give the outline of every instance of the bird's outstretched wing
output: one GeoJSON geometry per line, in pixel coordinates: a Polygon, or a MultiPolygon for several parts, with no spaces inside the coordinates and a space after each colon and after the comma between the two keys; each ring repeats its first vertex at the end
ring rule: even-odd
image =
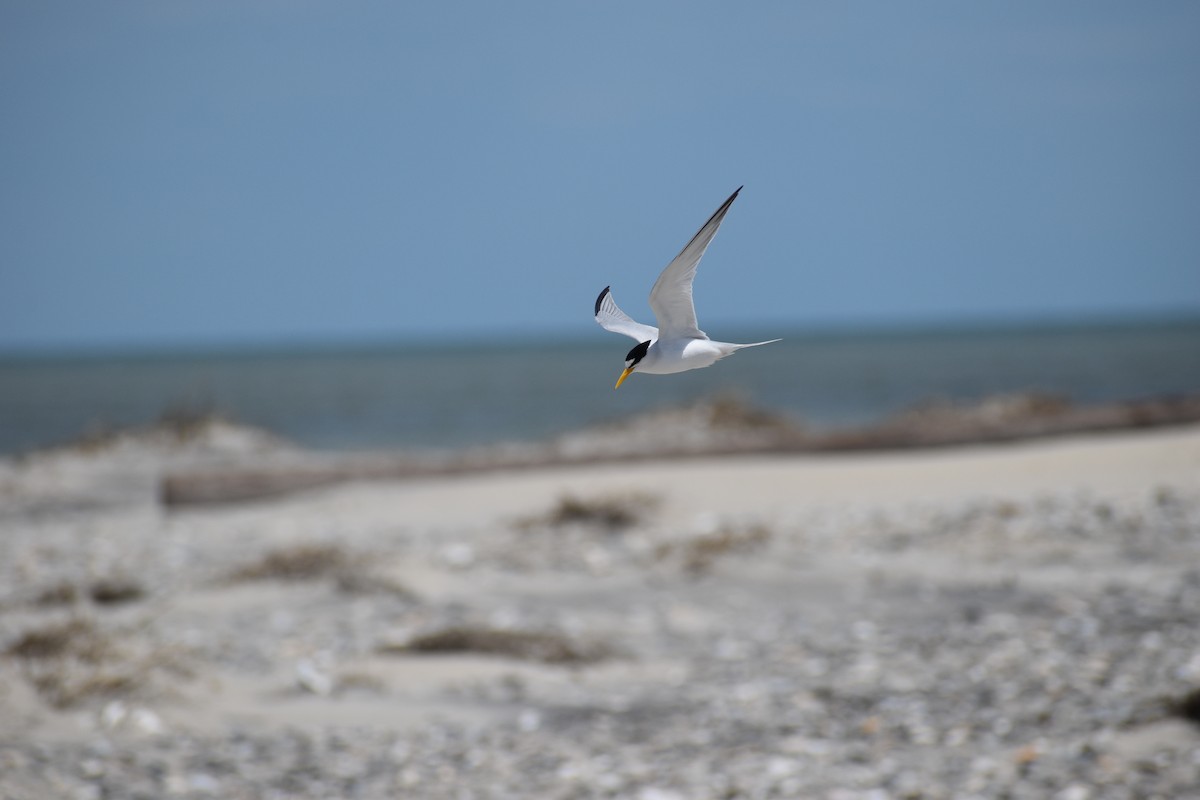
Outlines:
{"type": "Polygon", "coordinates": [[[650,294],[649,302],[658,322],[663,338],[709,338],[698,327],[693,301],[692,288],[698,265],[728,210],[742,188],[740,186],[717,210],[659,276],[650,294]]]}
{"type": "Polygon", "coordinates": [[[622,311],[615,303],[610,291],[610,287],[606,287],[597,298],[595,306],[595,319],[606,330],[628,336],[639,342],[656,340],[658,336],[658,328],[636,322],[622,311]]]}

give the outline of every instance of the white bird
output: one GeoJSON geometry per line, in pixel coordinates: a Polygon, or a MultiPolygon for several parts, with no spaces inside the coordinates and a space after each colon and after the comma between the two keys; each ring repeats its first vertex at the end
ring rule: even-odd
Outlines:
{"type": "Polygon", "coordinates": [[[614,388],[618,388],[635,371],[648,374],[670,374],[706,367],[738,350],[776,342],[780,339],[748,344],[737,344],[713,341],[698,326],[693,303],[692,286],[700,260],[742,187],[739,187],[719,208],[661,273],[651,291],[648,301],[659,324],[658,328],[636,322],[617,307],[608,286],[601,292],[595,303],[595,319],[604,329],[631,337],[640,343],[626,355],[625,367],[614,388]]]}

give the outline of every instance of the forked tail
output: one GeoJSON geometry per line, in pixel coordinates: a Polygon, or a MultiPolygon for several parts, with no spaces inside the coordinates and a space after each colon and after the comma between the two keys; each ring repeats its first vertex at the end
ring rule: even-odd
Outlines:
{"type": "Polygon", "coordinates": [[[754,343],[734,345],[736,349],[740,349],[750,347],[754,347],[777,342],[782,341],[783,340],[780,338],[775,339],[754,343]]]}
{"type": "Polygon", "coordinates": [[[771,340],[754,343],[740,344],[722,343],[722,346],[725,351],[722,357],[730,355],[738,350],[751,347],[755,347],[780,341],[783,340],[778,338],[771,340]]]}

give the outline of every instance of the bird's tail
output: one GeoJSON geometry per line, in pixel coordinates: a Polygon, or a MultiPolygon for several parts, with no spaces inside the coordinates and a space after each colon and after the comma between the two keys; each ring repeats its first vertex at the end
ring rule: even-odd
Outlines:
{"type": "Polygon", "coordinates": [[[782,341],[782,339],[774,339],[766,341],[754,343],[740,344],[726,343],[722,343],[723,347],[725,351],[722,357],[730,355],[739,350],[744,348],[755,347],[776,342],[782,341]]]}
{"type": "Polygon", "coordinates": [[[734,351],[750,347],[754,347],[777,342],[782,341],[782,339],[778,338],[770,340],[755,343],[743,344],[737,344],[733,345],[734,351]]]}

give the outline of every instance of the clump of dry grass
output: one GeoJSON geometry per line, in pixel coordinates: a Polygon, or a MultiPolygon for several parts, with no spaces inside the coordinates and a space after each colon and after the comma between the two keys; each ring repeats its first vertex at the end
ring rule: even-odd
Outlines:
{"type": "Polygon", "coordinates": [[[384,645],[379,648],[380,653],[472,653],[494,655],[553,664],[580,664],[594,662],[613,655],[609,648],[597,644],[585,645],[575,642],[559,633],[501,629],[479,626],[459,625],[444,628],[417,636],[404,643],[384,645]]]}
{"type": "Polygon", "coordinates": [[[38,606],[48,607],[52,606],[71,605],[78,601],[80,594],[76,585],[68,581],[64,581],[44,588],[34,596],[33,603],[38,606]]]}
{"type": "Polygon", "coordinates": [[[518,520],[517,527],[527,530],[542,527],[558,528],[573,525],[593,526],[615,532],[634,526],[644,521],[660,504],[660,498],[645,493],[631,492],[625,493],[602,495],[586,498],[567,493],[561,496],[553,507],[544,514],[518,520]]]}
{"type": "Polygon", "coordinates": [[[98,580],[89,587],[89,595],[96,604],[109,605],[127,603],[142,599],[145,595],[145,590],[139,583],[129,577],[111,577],[98,580]]]}
{"type": "Polygon", "coordinates": [[[179,678],[192,678],[194,673],[184,660],[182,651],[161,648],[149,652],[137,654],[115,649],[112,655],[96,663],[68,659],[53,659],[26,664],[26,674],[42,698],[56,708],[71,708],[97,699],[159,692],[165,688],[169,692],[179,678]]]}
{"type": "Polygon", "coordinates": [[[131,602],[142,599],[146,593],[144,588],[133,578],[116,576],[98,579],[90,585],[84,588],[71,581],[64,581],[45,587],[32,598],[33,605],[47,607],[73,605],[85,597],[89,598],[98,605],[113,605],[131,602]]]}
{"type": "Polygon", "coordinates": [[[1195,725],[1200,726],[1200,689],[1195,689],[1178,698],[1171,703],[1171,711],[1175,715],[1190,722],[1195,725]]]}
{"type": "Polygon", "coordinates": [[[129,435],[162,434],[179,443],[189,442],[202,436],[214,425],[227,421],[228,417],[208,406],[173,405],[163,409],[156,420],[148,424],[131,426],[115,425],[103,420],[95,420],[84,432],[66,446],[82,453],[94,453],[110,447],[129,435]]]}
{"type": "Polygon", "coordinates": [[[113,643],[91,621],[81,618],[74,618],[62,622],[54,623],[42,628],[27,631],[4,650],[5,655],[28,660],[39,660],[71,657],[88,663],[98,663],[113,654],[113,643]]]}
{"type": "Polygon", "coordinates": [[[105,667],[96,669],[86,669],[64,664],[57,664],[29,669],[29,679],[40,696],[53,707],[63,709],[74,707],[93,699],[132,694],[142,683],[143,677],[135,672],[105,667]]]}
{"type": "Polygon", "coordinates": [[[414,602],[418,596],[399,581],[374,569],[369,559],[348,552],[336,544],[308,543],[287,546],[268,551],[257,560],[239,567],[227,576],[227,580],[234,583],[271,580],[294,582],[332,579],[337,590],[347,594],[386,595],[414,602]]]}
{"type": "Polygon", "coordinates": [[[773,430],[795,432],[800,429],[794,421],[782,415],[753,406],[737,394],[721,394],[697,406],[707,411],[709,423],[713,428],[763,430],[773,430]]]}
{"type": "Polygon", "coordinates": [[[229,580],[236,582],[268,580],[301,581],[337,577],[343,574],[358,562],[338,545],[318,543],[290,545],[267,552],[258,560],[236,569],[229,576],[229,580]]]}
{"type": "Polygon", "coordinates": [[[337,575],[336,582],[338,590],[347,594],[372,595],[387,595],[404,600],[414,601],[418,598],[415,593],[397,580],[388,576],[367,570],[351,570],[344,570],[337,575]]]}
{"type": "Polygon", "coordinates": [[[153,427],[168,433],[181,442],[194,439],[206,432],[213,425],[227,420],[227,417],[219,413],[210,405],[194,406],[185,404],[169,406],[162,411],[153,427]]]}
{"type": "Polygon", "coordinates": [[[5,648],[2,654],[20,661],[23,674],[45,701],[56,708],[69,708],[92,700],[147,691],[161,672],[167,671],[176,676],[191,675],[179,653],[163,648],[140,651],[120,644],[113,635],[102,630],[87,618],[73,618],[26,631],[5,648]]]}
{"type": "Polygon", "coordinates": [[[685,570],[694,574],[702,574],[710,571],[717,559],[729,554],[750,552],[765,545],[771,537],[769,529],[762,525],[737,526],[725,524],[712,531],[681,540],[661,543],[656,550],[657,557],[662,560],[676,558],[685,570]]]}
{"type": "Polygon", "coordinates": [[[67,442],[65,446],[80,453],[89,454],[103,450],[113,445],[118,439],[121,434],[121,429],[106,422],[100,421],[93,421],[82,433],[72,440],[67,442]]]}
{"type": "Polygon", "coordinates": [[[351,671],[340,673],[336,678],[333,693],[337,696],[352,693],[360,693],[381,695],[387,693],[387,682],[381,677],[372,673],[351,671]]]}

